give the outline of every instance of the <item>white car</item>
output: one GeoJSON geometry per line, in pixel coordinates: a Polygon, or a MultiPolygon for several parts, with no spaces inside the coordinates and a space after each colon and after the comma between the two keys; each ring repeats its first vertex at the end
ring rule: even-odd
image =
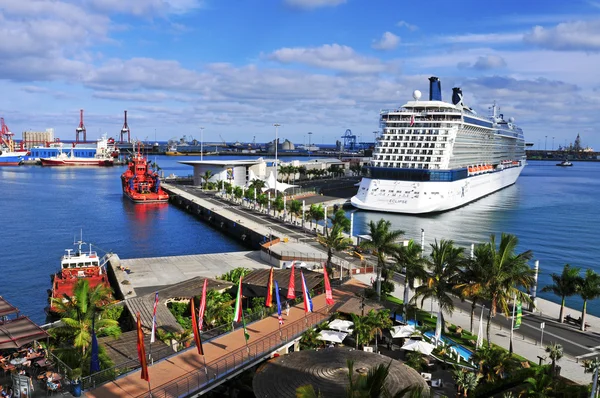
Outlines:
{"type": "Polygon", "coordinates": [[[290,269],[294,262],[295,268],[300,268],[310,270],[313,268],[304,262],[296,261],[287,261],[282,263],[282,269],[290,269]]]}

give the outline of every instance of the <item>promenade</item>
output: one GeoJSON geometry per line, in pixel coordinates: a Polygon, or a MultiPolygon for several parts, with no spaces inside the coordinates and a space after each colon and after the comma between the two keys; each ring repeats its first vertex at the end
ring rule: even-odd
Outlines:
{"type": "MultiPolygon", "coordinates": [[[[196,347],[192,347],[173,356],[153,364],[149,369],[151,391],[153,397],[175,397],[205,391],[234,376],[243,370],[268,358],[281,347],[292,344],[307,328],[315,325],[330,317],[337,307],[342,304],[357,291],[365,287],[356,281],[351,281],[337,289],[333,290],[335,305],[327,309],[324,294],[313,297],[314,312],[305,317],[302,303],[291,308],[288,316],[284,315],[284,325],[280,329],[276,313],[268,318],[247,325],[247,331],[250,337],[246,346],[242,327],[237,327],[234,331],[203,343],[204,357],[198,354],[196,347]]],[[[141,369],[85,393],[87,397],[107,398],[118,397],[148,397],[149,384],[140,378],[141,369]]]]}
{"type": "MultiPolygon", "coordinates": [[[[537,312],[523,311],[522,326],[514,331],[513,350],[516,354],[520,355],[535,363],[539,363],[541,357],[547,365],[550,361],[544,347],[553,342],[561,344],[564,349],[564,357],[556,364],[561,367],[561,375],[580,384],[590,384],[593,375],[585,373],[582,364],[583,360],[600,356],[600,318],[587,314],[587,322],[592,326],[585,332],[580,331],[572,325],[560,324],[557,320],[561,305],[542,299],[537,299],[537,312]],[[543,346],[541,342],[541,331],[539,327],[541,322],[545,323],[543,346]]],[[[505,348],[509,349],[511,319],[499,313],[492,319],[491,334],[491,342],[505,348]]],[[[470,313],[471,303],[454,299],[455,311],[450,315],[445,312],[444,317],[445,321],[460,326],[468,332],[470,328],[470,313]]],[[[392,295],[403,300],[403,277],[399,280],[394,280],[396,288],[392,295]]],[[[433,315],[437,316],[438,306],[435,301],[425,300],[422,310],[433,311],[433,315]]],[[[376,278],[375,274],[365,274],[354,276],[358,281],[368,284],[371,278],[376,278]]],[[[479,318],[482,307],[478,305],[474,322],[473,334],[477,334],[479,325],[479,318]]],[[[565,314],[570,314],[576,318],[580,316],[580,311],[565,308],[565,314]]],[[[487,323],[488,308],[484,313],[484,334],[487,323]]],[[[410,291],[410,298],[414,296],[414,291],[410,291]]],[[[473,350],[474,346],[465,348],[473,350]]]]}

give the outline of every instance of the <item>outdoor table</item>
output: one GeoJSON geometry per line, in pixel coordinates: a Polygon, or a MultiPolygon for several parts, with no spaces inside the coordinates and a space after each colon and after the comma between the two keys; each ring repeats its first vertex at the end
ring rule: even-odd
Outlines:
{"type": "Polygon", "coordinates": [[[24,362],[28,360],[25,358],[15,358],[10,361],[10,364],[15,365],[20,365],[24,363],[24,362]]]}

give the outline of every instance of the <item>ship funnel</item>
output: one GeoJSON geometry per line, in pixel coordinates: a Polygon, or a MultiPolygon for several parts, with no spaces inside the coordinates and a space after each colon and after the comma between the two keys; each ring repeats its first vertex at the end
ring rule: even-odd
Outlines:
{"type": "Polygon", "coordinates": [[[430,83],[429,100],[432,101],[442,101],[441,87],[441,83],[438,77],[433,76],[429,78],[430,83]]]}
{"type": "Polygon", "coordinates": [[[453,93],[452,98],[452,103],[455,105],[460,104],[462,103],[462,99],[463,97],[461,88],[456,87],[452,89],[453,93]]]}

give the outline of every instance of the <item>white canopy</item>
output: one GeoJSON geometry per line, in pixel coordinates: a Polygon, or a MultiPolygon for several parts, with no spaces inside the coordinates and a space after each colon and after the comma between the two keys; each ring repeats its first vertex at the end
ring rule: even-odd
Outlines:
{"type": "Polygon", "coordinates": [[[400,348],[402,349],[410,351],[420,352],[421,354],[430,355],[435,347],[435,346],[431,344],[424,341],[418,340],[409,340],[400,348]]]}
{"type": "Polygon", "coordinates": [[[284,183],[276,180],[273,172],[271,172],[268,177],[266,181],[266,187],[262,190],[274,189],[277,191],[284,193],[283,192],[292,187],[298,187],[297,185],[293,185],[284,183]]]}
{"type": "Polygon", "coordinates": [[[391,330],[390,328],[391,337],[394,338],[404,338],[409,337],[415,333],[416,332],[416,328],[414,326],[410,325],[400,325],[398,326],[394,326],[391,330]]]}
{"type": "Polygon", "coordinates": [[[332,331],[330,330],[322,330],[318,336],[317,335],[317,339],[337,343],[342,343],[345,338],[348,334],[348,333],[332,331]]]}
{"type": "Polygon", "coordinates": [[[339,331],[351,333],[351,327],[355,324],[351,321],[344,320],[338,319],[336,319],[329,323],[328,328],[328,329],[337,330],[339,331]]]}

